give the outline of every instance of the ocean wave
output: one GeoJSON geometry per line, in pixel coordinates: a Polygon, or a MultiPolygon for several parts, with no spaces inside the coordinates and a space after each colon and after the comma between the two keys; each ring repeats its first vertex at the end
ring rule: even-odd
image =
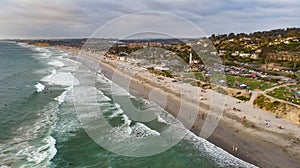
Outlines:
{"type": "Polygon", "coordinates": [[[161,123],[168,124],[168,122],[161,117],[160,114],[157,114],[157,121],[161,123]]]}
{"type": "Polygon", "coordinates": [[[45,82],[51,85],[69,86],[79,85],[79,83],[78,79],[75,78],[71,73],[72,72],[64,72],[56,73],[56,70],[55,73],[53,73],[41,79],[41,81],[45,82]]]}
{"type": "Polygon", "coordinates": [[[48,151],[49,156],[48,154],[49,158],[49,161],[56,155],[57,151],[56,147],[55,149],[56,141],[52,136],[48,136],[45,140],[48,145],[49,151],[48,149],[49,153],[48,151]]]}
{"type": "MultiPolygon", "coordinates": [[[[100,106],[102,106],[106,103],[103,111],[104,113],[109,112],[112,114],[108,116],[108,120],[116,117],[120,117],[123,122],[122,126],[112,127],[112,137],[119,135],[123,137],[118,139],[120,143],[130,137],[133,138],[138,138],[152,136],[158,136],[161,134],[157,131],[152,129],[146,125],[140,122],[136,122],[132,124],[132,120],[124,113],[124,111],[120,105],[112,99],[103,94],[103,92],[111,93],[112,95],[119,96],[125,96],[129,99],[135,99],[142,106],[147,109],[160,110],[158,111],[164,110],[152,102],[148,100],[136,97],[132,95],[126,90],[114,83],[104,76],[100,74],[95,78],[101,85],[101,87],[98,94],[100,106]],[[107,103],[111,103],[108,107],[107,103]]],[[[159,121],[167,123],[165,120],[158,115],[159,121]]]]}
{"type": "Polygon", "coordinates": [[[97,73],[96,78],[96,80],[102,84],[103,85],[104,84],[108,84],[109,87],[112,83],[112,81],[111,81],[107,78],[101,73],[97,73]]]}
{"type": "Polygon", "coordinates": [[[24,48],[34,48],[32,47],[34,46],[30,45],[23,43],[17,42],[16,44],[24,48]]]}
{"type": "Polygon", "coordinates": [[[102,102],[107,102],[111,101],[111,99],[103,94],[104,93],[98,90],[97,91],[97,101],[102,102]]]}
{"type": "Polygon", "coordinates": [[[111,138],[112,138],[119,142],[125,142],[123,141],[130,137],[130,135],[132,132],[132,128],[130,126],[131,122],[132,122],[127,115],[123,114],[122,117],[122,121],[123,119],[124,124],[120,125],[122,126],[112,127],[110,134],[111,135],[106,135],[109,136],[111,138]],[[117,139],[113,138],[115,137],[119,137],[117,139]]]}
{"type": "MultiPolygon", "coordinates": [[[[189,144],[194,145],[196,149],[198,149],[200,157],[205,156],[216,162],[218,166],[223,167],[247,167],[251,168],[256,166],[241,160],[235,157],[230,154],[222,149],[197,136],[188,130],[183,127],[184,126],[180,127],[182,123],[161,108],[157,105],[150,101],[133,97],[135,99],[139,102],[146,108],[151,108],[154,110],[161,111],[157,115],[157,121],[164,124],[175,126],[179,124],[178,128],[183,128],[174,131],[173,134],[184,135],[183,139],[189,143],[189,144]]],[[[121,116],[124,123],[123,125],[113,128],[111,137],[120,137],[114,141],[121,143],[121,142],[128,140],[129,137],[134,138],[153,136],[159,136],[160,134],[159,132],[150,128],[146,125],[142,123],[138,122],[132,123],[129,117],[122,112],[117,110],[108,109],[113,112],[112,116],[118,116],[118,114],[123,114],[121,116]]],[[[119,96],[122,95],[131,95],[126,90],[115,84],[100,74],[97,79],[101,84],[101,89],[103,89],[110,94],[110,91],[119,96]]],[[[191,148],[188,144],[186,147],[191,148]]],[[[112,106],[115,107],[116,105],[112,106]]]]}
{"type": "Polygon", "coordinates": [[[101,89],[104,89],[111,92],[113,95],[124,96],[132,96],[127,90],[121,87],[107,78],[102,74],[97,73],[96,80],[102,84],[107,84],[101,89]]]}
{"type": "Polygon", "coordinates": [[[42,140],[42,144],[38,147],[29,145],[21,150],[17,153],[16,154],[17,157],[25,157],[29,163],[33,163],[32,166],[37,166],[39,165],[43,162],[47,162],[47,163],[56,155],[57,151],[57,150],[55,147],[56,140],[51,136],[48,136],[42,140]]]}
{"type": "Polygon", "coordinates": [[[246,162],[240,159],[235,157],[224,150],[222,148],[218,147],[215,145],[202,138],[201,138],[190,131],[186,129],[187,133],[186,135],[183,139],[193,144],[195,148],[196,148],[200,151],[201,151],[200,155],[205,155],[216,162],[220,167],[239,167],[252,168],[256,168],[256,166],[246,162]]]}
{"type": "Polygon", "coordinates": [[[87,115],[79,116],[80,115],[77,116],[75,111],[74,106],[72,102],[68,100],[71,94],[67,94],[65,100],[66,101],[62,104],[60,105],[63,107],[59,108],[64,110],[60,110],[58,116],[58,120],[56,126],[52,131],[56,138],[58,142],[61,142],[68,141],[69,138],[75,136],[76,129],[77,130],[81,128],[80,122],[79,124],[78,118],[83,117],[91,117],[87,116],[91,113],[87,113],[87,115]]]}
{"type": "Polygon", "coordinates": [[[130,126],[131,122],[132,122],[127,115],[124,114],[120,117],[122,117],[123,124],[121,126],[113,127],[112,128],[110,132],[110,135],[106,135],[113,139],[117,142],[125,142],[129,138],[131,137],[131,133],[133,132],[131,127],[130,126]],[[114,137],[118,137],[119,138],[114,138],[114,137]]]}
{"type": "Polygon", "coordinates": [[[125,126],[128,126],[129,127],[132,121],[131,121],[127,115],[123,114],[122,117],[123,117],[122,121],[123,119],[125,126]]]}
{"type": "Polygon", "coordinates": [[[55,147],[56,140],[50,135],[51,130],[55,127],[57,116],[58,107],[56,103],[50,103],[37,113],[38,117],[35,121],[32,120],[24,122],[18,129],[13,132],[14,138],[6,141],[0,146],[3,156],[0,157],[0,161],[3,166],[19,167],[21,162],[22,167],[46,167],[49,163],[52,158],[56,155],[57,150],[55,147]]]}
{"type": "Polygon", "coordinates": [[[61,55],[57,57],[56,59],[64,64],[64,66],[59,68],[61,69],[60,70],[71,72],[73,72],[77,70],[79,69],[77,68],[81,67],[79,66],[83,64],[79,63],[81,62],[75,61],[67,57],[64,57],[60,56],[63,54],[59,54],[61,55]]]}
{"type": "Polygon", "coordinates": [[[43,57],[41,58],[48,58],[52,55],[49,53],[41,53],[38,55],[43,57]]]}
{"type": "Polygon", "coordinates": [[[64,91],[62,94],[55,98],[53,99],[59,102],[59,106],[60,105],[63,103],[67,93],[67,91],[64,91]]]}
{"type": "Polygon", "coordinates": [[[121,126],[113,127],[111,133],[114,135],[111,135],[112,137],[119,136],[123,138],[119,138],[118,141],[120,142],[124,140],[128,140],[127,138],[131,137],[132,138],[142,138],[152,136],[159,136],[160,134],[159,132],[150,128],[144,124],[139,122],[135,122],[132,126],[132,121],[127,115],[123,114],[121,115],[123,123],[121,126]]]}
{"type": "Polygon", "coordinates": [[[44,47],[38,47],[34,46],[33,45],[32,50],[43,53],[50,53],[51,52],[48,48],[44,47]]]}
{"type": "Polygon", "coordinates": [[[74,76],[72,72],[73,72],[78,69],[79,65],[81,65],[81,63],[70,59],[66,57],[66,58],[61,57],[62,53],[58,53],[57,51],[53,50],[53,51],[48,49],[42,48],[38,48],[36,49],[42,52],[42,54],[47,54],[51,53],[56,56],[54,56],[52,57],[50,62],[46,63],[51,66],[55,67],[50,75],[47,76],[41,79],[41,81],[48,83],[50,85],[70,86],[74,86],[79,84],[79,82],[74,76]]]}
{"type": "Polygon", "coordinates": [[[52,60],[54,61],[48,62],[48,65],[52,65],[53,66],[58,67],[62,68],[60,67],[64,67],[64,63],[56,60],[52,60]]]}
{"type": "Polygon", "coordinates": [[[137,137],[141,137],[145,138],[143,137],[155,136],[159,136],[160,134],[159,132],[148,127],[145,124],[137,122],[133,127],[132,125],[132,131],[131,136],[137,137]]]}
{"type": "Polygon", "coordinates": [[[43,84],[39,83],[38,83],[34,86],[37,88],[36,92],[38,93],[43,91],[45,88],[45,86],[43,84]]]}
{"type": "MultiPolygon", "coordinates": [[[[112,111],[112,114],[108,117],[111,119],[117,117],[119,115],[124,113],[124,112],[121,108],[117,108],[109,111],[112,111]]],[[[124,118],[124,120],[125,120],[125,119],[124,118]]]]}

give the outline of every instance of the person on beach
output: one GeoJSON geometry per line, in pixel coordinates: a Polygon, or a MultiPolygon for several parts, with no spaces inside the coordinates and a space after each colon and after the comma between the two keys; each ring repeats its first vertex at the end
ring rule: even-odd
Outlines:
{"type": "Polygon", "coordinates": [[[235,152],[237,152],[238,148],[234,145],[232,147],[232,151],[235,152]]]}

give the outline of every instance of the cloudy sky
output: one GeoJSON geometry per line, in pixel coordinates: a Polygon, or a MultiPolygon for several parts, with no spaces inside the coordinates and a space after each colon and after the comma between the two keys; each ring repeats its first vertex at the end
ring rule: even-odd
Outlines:
{"type": "Polygon", "coordinates": [[[108,25],[105,30],[110,32],[111,34],[102,31],[101,33],[111,37],[113,33],[121,32],[132,33],[142,30],[153,31],[162,30],[162,32],[173,28],[175,33],[184,36],[192,36],[185,27],[191,25],[199,27],[206,35],[214,34],[246,32],[258,31],[290,27],[300,27],[300,0],[53,0],[49,1],[43,0],[0,0],[0,38],[53,38],[76,37],[88,37],[99,28],[108,25]],[[128,18],[127,16],[133,13],[146,11],[158,11],[170,14],[142,14],[138,16],[128,18]],[[187,25],[182,21],[186,19],[187,25]],[[118,24],[113,22],[117,20],[118,24]],[[185,32],[181,34],[178,32],[185,32]]]}

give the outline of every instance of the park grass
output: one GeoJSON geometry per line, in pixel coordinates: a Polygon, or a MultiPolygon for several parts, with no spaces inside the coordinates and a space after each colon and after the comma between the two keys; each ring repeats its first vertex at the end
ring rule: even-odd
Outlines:
{"type": "Polygon", "coordinates": [[[249,90],[253,90],[258,89],[263,91],[267,89],[275,86],[277,84],[268,81],[260,80],[255,78],[247,77],[233,76],[227,75],[229,76],[226,76],[227,83],[229,87],[234,88],[238,88],[233,84],[238,83],[243,83],[247,85],[249,90]]]}
{"type": "Polygon", "coordinates": [[[300,86],[298,85],[292,85],[288,87],[283,87],[277,88],[267,93],[267,95],[272,96],[272,97],[287,101],[292,103],[300,105],[300,100],[296,98],[295,97],[295,93],[291,91],[291,88],[295,88],[298,91],[300,91],[300,86]]]}
{"type": "Polygon", "coordinates": [[[190,78],[197,79],[195,80],[205,81],[205,80],[204,76],[202,72],[187,72],[189,73],[185,73],[184,76],[190,78]]]}
{"type": "MultiPolygon", "coordinates": [[[[263,91],[272,87],[276,86],[276,83],[269,81],[265,81],[261,79],[254,78],[248,77],[234,76],[230,75],[226,75],[226,78],[227,86],[231,88],[239,88],[235,86],[235,83],[243,83],[247,85],[249,90],[253,90],[258,89],[263,91]]],[[[210,81],[211,82],[216,83],[219,81],[211,81],[214,80],[218,80],[225,79],[223,74],[213,74],[213,77],[210,79],[206,80],[202,72],[192,72],[186,74],[188,77],[197,79],[198,80],[206,82],[210,81]]]]}
{"type": "Polygon", "coordinates": [[[197,80],[207,82],[211,82],[215,84],[217,84],[219,80],[224,79],[222,80],[226,80],[228,88],[233,88],[240,89],[234,84],[239,84],[243,83],[247,85],[249,87],[246,89],[251,90],[253,90],[258,89],[263,91],[267,89],[271,88],[277,85],[277,83],[276,82],[268,81],[260,79],[250,77],[234,76],[230,75],[226,75],[214,73],[211,78],[205,78],[203,73],[201,72],[188,72],[190,73],[185,73],[185,76],[189,78],[193,78],[197,80]]]}

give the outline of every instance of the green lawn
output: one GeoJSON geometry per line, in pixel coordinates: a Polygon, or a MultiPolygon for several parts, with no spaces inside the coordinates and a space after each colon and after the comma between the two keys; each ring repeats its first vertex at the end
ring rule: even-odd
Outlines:
{"type": "Polygon", "coordinates": [[[272,91],[267,93],[267,95],[283,100],[293,103],[298,104],[300,105],[300,100],[294,97],[295,96],[295,92],[292,91],[292,88],[295,88],[295,90],[300,91],[300,86],[294,85],[292,85],[288,87],[282,87],[275,89],[272,91]]]}
{"type": "Polygon", "coordinates": [[[200,72],[194,72],[194,74],[192,74],[196,77],[194,78],[201,81],[204,81],[204,75],[200,72]]]}
{"type": "Polygon", "coordinates": [[[236,88],[235,83],[243,83],[247,85],[249,90],[253,90],[257,89],[261,90],[265,90],[272,87],[276,86],[276,83],[274,83],[257,79],[255,78],[246,77],[234,76],[226,76],[227,83],[229,87],[234,88],[236,88]]]}
{"type": "MultiPolygon", "coordinates": [[[[228,87],[233,88],[237,88],[235,85],[235,83],[243,83],[247,85],[249,90],[254,90],[256,89],[265,90],[272,87],[276,86],[276,83],[267,81],[261,80],[254,78],[246,77],[234,76],[226,75],[226,79],[228,87]]],[[[200,72],[189,72],[191,73],[186,73],[185,76],[190,78],[194,78],[201,81],[209,82],[209,81],[212,82],[210,79],[206,80],[205,79],[204,74],[200,72]]],[[[213,77],[215,80],[219,80],[224,79],[224,75],[222,74],[214,74],[213,77]]],[[[216,82],[217,84],[217,81],[213,82],[215,83],[216,82]]]]}
{"type": "Polygon", "coordinates": [[[204,81],[204,76],[202,72],[187,72],[189,73],[185,73],[184,76],[189,78],[193,78],[201,81],[204,81]]]}

